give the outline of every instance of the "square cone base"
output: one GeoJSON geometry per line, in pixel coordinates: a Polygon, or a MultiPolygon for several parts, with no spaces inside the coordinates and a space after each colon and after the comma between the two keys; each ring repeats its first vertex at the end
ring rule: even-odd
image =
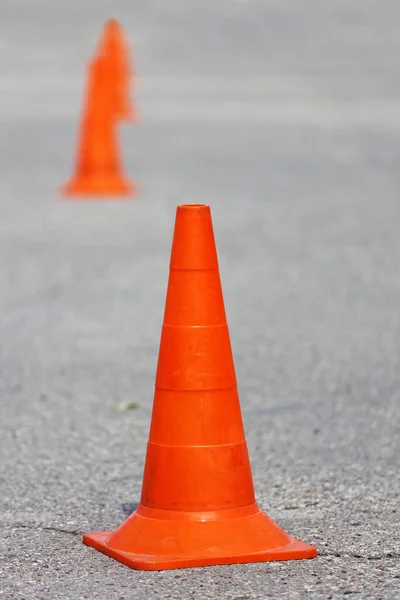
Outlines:
{"type": "Polygon", "coordinates": [[[90,198],[97,197],[130,196],[134,194],[136,190],[136,186],[130,181],[118,176],[103,176],[94,178],[87,177],[80,177],[72,180],[63,187],[62,191],[65,196],[89,197],[90,198]]]}
{"type": "Polygon", "coordinates": [[[140,509],[134,513],[115,532],[96,532],[84,534],[82,542],[133,569],[142,570],[162,570],[245,563],[294,560],[312,558],[316,556],[317,552],[315,547],[290,537],[264,513],[260,510],[255,514],[244,517],[211,521],[172,521],[158,520],[139,515],[140,509]]]}

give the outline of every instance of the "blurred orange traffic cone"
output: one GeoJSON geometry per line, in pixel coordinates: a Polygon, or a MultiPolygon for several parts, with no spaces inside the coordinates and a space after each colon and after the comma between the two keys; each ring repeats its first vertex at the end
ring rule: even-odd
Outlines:
{"type": "Polygon", "coordinates": [[[119,146],[117,138],[116,127],[119,120],[125,120],[132,117],[133,109],[128,96],[129,88],[129,72],[125,56],[122,33],[119,24],[111,19],[106,25],[102,36],[99,51],[88,67],[88,83],[86,93],[86,100],[81,124],[80,139],[74,177],[64,188],[64,194],[75,196],[114,196],[132,194],[135,185],[126,179],[122,171],[119,146]]]}
{"type": "Polygon", "coordinates": [[[155,394],[140,506],[115,532],[100,532],[84,534],[83,542],[134,569],[155,570],[225,564],[311,558],[316,555],[316,548],[290,537],[259,508],[255,501],[251,471],[243,427],[234,366],[220,280],[210,209],[202,205],[178,206],[172,250],[169,280],[157,371],[155,394]]]}
{"type": "Polygon", "coordinates": [[[114,19],[110,19],[105,25],[99,46],[98,55],[102,57],[105,61],[107,66],[107,79],[110,87],[114,89],[116,94],[115,105],[116,111],[115,116],[121,120],[130,121],[137,119],[137,109],[134,105],[130,96],[130,90],[133,80],[134,72],[129,60],[128,45],[124,37],[123,31],[119,23],[114,19]]]}

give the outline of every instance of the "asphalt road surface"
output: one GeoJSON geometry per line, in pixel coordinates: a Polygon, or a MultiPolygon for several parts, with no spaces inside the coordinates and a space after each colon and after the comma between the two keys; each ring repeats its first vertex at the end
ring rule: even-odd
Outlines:
{"type": "Polygon", "coordinates": [[[400,597],[399,499],[400,309],[400,147],[399,4],[397,0],[311,1],[236,0],[106,1],[65,2],[1,0],[0,19],[0,598],[9,600],[254,599],[342,599],[394,600],[400,597]],[[230,566],[150,573],[133,571],[81,544],[82,532],[116,528],[139,501],[176,204],[201,202],[211,205],[244,420],[258,502],[279,525],[294,536],[318,546],[319,558],[307,561],[230,566]],[[129,202],[63,202],[58,189],[71,176],[86,67],[105,19],[118,17],[132,43],[137,79],[134,94],[142,116],[138,124],[121,128],[125,170],[139,185],[138,195],[129,202]]]}

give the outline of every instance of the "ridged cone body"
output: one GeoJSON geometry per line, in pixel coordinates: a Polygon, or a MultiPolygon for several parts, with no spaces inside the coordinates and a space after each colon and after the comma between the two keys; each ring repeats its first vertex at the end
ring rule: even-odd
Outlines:
{"type": "Polygon", "coordinates": [[[248,453],[244,433],[228,327],[225,312],[210,210],[206,205],[187,205],[178,207],[172,248],[169,279],[157,370],[153,411],[145,465],[141,501],[136,511],[115,531],[86,534],[83,539],[85,543],[133,568],[151,570],[235,563],[310,558],[316,555],[316,549],[290,537],[271,520],[256,504],[248,453]]]}
{"type": "Polygon", "coordinates": [[[100,42],[98,53],[89,64],[85,103],[80,128],[79,141],[75,171],[71,181],[64,188],[64,193],[69,196],[111,196],[130,195],[134,190],[134,184],[127,180],[122,170],[120,151],[117,135],[117,125],[119,121],[131,119],[134,111],[129,98],[129,88],[130,76],[122,30],[116,21],[110,20],[105,27],[100,42]]]}

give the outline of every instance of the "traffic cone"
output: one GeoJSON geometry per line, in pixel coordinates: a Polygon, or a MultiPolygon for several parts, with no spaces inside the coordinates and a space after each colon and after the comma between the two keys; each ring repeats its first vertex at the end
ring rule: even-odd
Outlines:
{"type": "Polygon", "coordinates": [[[98,55],[103,57],[106,62],[108,72],[107,74],[108,86],[115,90],[116,96],[116,110],[115,117],[123,121],[132,121],[137,120],[137,109],[134,105],[130,95],[130,90],[134,77],[133,69],[129,62],[129,58],[128,45],[124,37],[122,28],[116,19],[110,19],[105,25],[99,46],[98,55]]]}
{"type": "Polygon", "coordinates": [[[158,362],[153,410],[144,474],[141,501],[138,507],[128,519],[113,532],[98,532],[85,534],[82,541],[133,569],[158,570],[211,565],[311,558],[316,555],[316,549],[289,536],[260,509],[255,501],[251,471],[243,427],[234,366],[220,280],[210,209],[202,205],[178,206],[171,257],[170,272],[158,362]]]}
{"type": "Polygon", "coordinates": [[[81,125],[80,138],[75,171],[72,180],[62,189],[67,196],[109,196],[130,195],[134,190],[134,184],[126,179],[122,171],[120,153],[116,129],[118,121],[125,120],[134,114],[128,96],[128,69],[124,57],[120,26],[113,19],[105,25],[98,53],[88,66],[88,80],[85,103],[81,125]]]}

